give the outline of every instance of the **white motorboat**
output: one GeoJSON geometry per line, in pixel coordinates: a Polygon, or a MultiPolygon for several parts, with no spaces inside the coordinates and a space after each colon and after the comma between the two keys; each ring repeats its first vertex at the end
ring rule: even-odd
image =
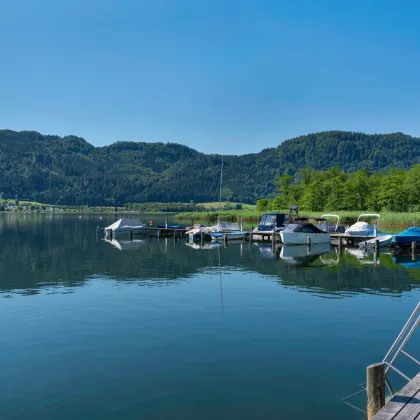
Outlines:
{"type": "MultiPolygon", "coordinates": [[[[284,230],[280,232],[281,237],[282,241],[285,245],[300,245],[309,244],[330,243],[330,233],[322,230],[317,227],[311,223],[307,222],[308,218],[300,218],[302,219],[297,219],[294,223],[288,224],[284,230]]],[[[318,221],[322,221],[322,219],[313,219],[318,221]]]]}
{"type": "Polygon", "coordinates": [[[393,235],[381,235],[377,237],[376,238],[365,241],[359,243],[359,248],[361,249],[374,248],[375,246],[375,242],[379,240],[379,247],[385,247],[390,246],[392,241],[393,235]]]}
{"type": "Polygon", "coordinates": [[[361,214],[358,218],[356,223],[350,226],[345,232],[347,235],[366,236],[376,236],[379,229],[380,214],[361,214]],[[376,218],[373,222],[373,226],[367,222],[360,220],[364,218],[376,218]]]}

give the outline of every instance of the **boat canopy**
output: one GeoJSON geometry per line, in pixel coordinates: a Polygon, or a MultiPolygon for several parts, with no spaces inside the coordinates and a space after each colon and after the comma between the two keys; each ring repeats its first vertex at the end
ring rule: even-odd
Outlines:
{"type": "Polygon", "coordinates": [[[306,222],[302,223],[298,223],[288,224],[285,229],[284,232],[296,232],[307,233],[325,233],[325,232],[321,230],[311,223],[307,223],[306,222]]]}
{"type": "Polygon", "coordinates": [[[420,242],[420,227],[415,227],[415,226],[409,228],[402,232],[394,236],[392,242],[395,243],[405,244],[409,244],[412,242],[420,242]]]}
{"type": "Polygon", "coordinates": [[[239,225],[235,223],[231,222],[225,222],[219,221],[211,228],[212,230],[215,229],[219,231],[239,231],[241,230],[239,225]]]}
{"type": "Polygon", "coordinates": [[[361,218],[376,217],[377,221],[377,226],[379,226],[380,216],[379,214],[373,214],[367,213],[365,214],[360,214],[357,220],[357,222],[359,222],[361,218]]]}
{"type": "Polygon", "coordinates": [[[127,219],[121,218],[109,226],[105,228],[105,230],[109,230],[116,231],[120,230],[137,229],[143,228],[145,226],[140,220],[136,219],[127,219]]]}

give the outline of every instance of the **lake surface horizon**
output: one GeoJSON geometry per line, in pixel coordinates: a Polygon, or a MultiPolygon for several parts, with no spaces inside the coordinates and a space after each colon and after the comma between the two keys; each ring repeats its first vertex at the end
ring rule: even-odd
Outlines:
{"type": "MultiPolygon", "coordinates": [[[[92,418],[151,419],[276,418],[313,419],[364,419],[363,413],[344,404],[341,399],[359,390],[364,379],[366,366],[382,359],[420,298],[420,270],[413,268],[408,258],[397,258],[389,253],[381,253],[377,261],[372,255],[362,256],[355,250],[317,249],[277,247],[274,255],[270,244],[229,243],[227,247],[189,245],[183,240],[136,237],[133,242],[124,237],[110,242],[96,236],[96,226],[104,227],[121,217],[112,215],[65,215],[1,214],[0,220],[0,309],[3,343],[0,347],[3,374],[0,380],[0,419],[88,419],[92,418]]],[[[409,348],[419,348],[420,337],[414,335],[409,348]]],[[[363,409],[364,400],[359,396],[351,403],[363,409]]],[[[153,215],[153,223],[163,223],[164,216],[153,215]]],[[[402,362],[408,373],[413,367],[402,362]]],[[[139,215],[141,220],[148,221],[151,217],[139,215]]]]}

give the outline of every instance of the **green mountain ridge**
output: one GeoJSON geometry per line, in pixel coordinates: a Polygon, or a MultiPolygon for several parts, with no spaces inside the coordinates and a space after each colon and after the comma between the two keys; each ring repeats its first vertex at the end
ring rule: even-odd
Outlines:
{"type": "MultiPolygon", "coordinates": [[[[213,201],[218,187],[222,155],[201,153],[184,145],[172,143],[117,142],[108,146],[95,147],[82,138],[74,136],[43,135],[34,131],[24,131],[0,130],[0,190],[6,198],[16,197],[55,204],[78,205],[121,205],[128,202],[187,202],[191,200],[198,202],[213,201]]],[[[275,180],[285,172],[293,173],[306,166],[320,171],[338,166],[348,173],[363,168],[373,171],[395,168],[407,168],[420,163],[420,138],[398,133],[369,135],[355,132],[329,131],[306,135],[285,141],[277,147],[265,149],[258,153],[224,156],[223,197],[233,201],[254,202],[259,198],[273,196],[276,190],[275,180]]]]}

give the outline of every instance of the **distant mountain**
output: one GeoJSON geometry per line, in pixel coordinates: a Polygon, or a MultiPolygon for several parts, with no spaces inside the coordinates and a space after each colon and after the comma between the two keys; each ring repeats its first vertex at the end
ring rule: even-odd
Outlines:
{"type": "MultiPolygon", "coordinates": [[[[19,198],[54,204],[81,205],[119,205],[129,202],[159,201],[166,202],[212,201],[217,193],[221,162],[221,155],[204,154],[182,145],[170,143],[120,142],[108,146],[96,148],[81,138],[73,136],[62,137],[25,131],[0,130],[0,190],[5,198],[14,198],[17,193],[19,198]]],[[[224,156],[224,198],[237,201],[254,202],[259,198],[273,195],[276,189],[275,180],[286,171],[292,174],[301,168],[311,167],[317,170],[339,167],[348,172],[363,168],[375,171],[396,167],[407,168],[420,162],[420,139],[400,133],[367,135],[362,133],[331,131],[298,137],[284,142],[276,148],[265,149],[258,153],[236,156],[224,156]]]]}

